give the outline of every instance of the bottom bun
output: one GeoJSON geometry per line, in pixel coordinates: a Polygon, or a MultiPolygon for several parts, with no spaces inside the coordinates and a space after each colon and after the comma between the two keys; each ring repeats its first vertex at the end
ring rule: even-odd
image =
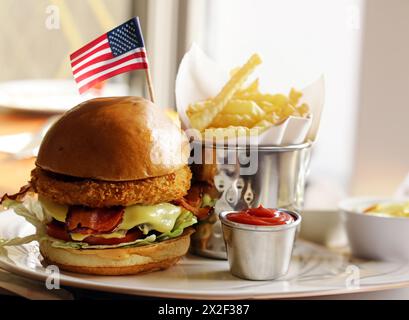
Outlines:
{"type": "Polygon", "coordinates": [[[46,264],[51,265],[56,265],[63,270],[79,273],[99,275],[123,275],[143,273],[166,269],[178,262],[179,259],[186,254],[190,244],[190,235],[195,231],[191,228],[187,228],[181,236],[175,238],[145,246],[125,248],[101,249],[74,249],[56,248],[51,245],[52,241],[48,240],[41,241],[40,246],[40,251],[46,264]]]}

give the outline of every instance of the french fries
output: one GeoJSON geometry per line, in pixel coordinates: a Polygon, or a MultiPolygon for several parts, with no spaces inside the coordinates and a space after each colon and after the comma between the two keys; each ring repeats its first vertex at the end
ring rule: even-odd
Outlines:
{"type": "Polygon", "coordinates": [[[257,54],[253,54],[247,62],[237,71],[234,74],[222,89],[220,93],[216,97],[212,99],[212,104],[191,115],[190,120],[192,127],[197,129],[201,131],[207,128],[211,123],[216,116],[222,111],[225,106],[234,95],[241,87],[253,70],[261,63],[261,59],[257,54]]]}
{"type": "Polygon", "coordinates": [[[194,114],[199,112],[205,109],[211,107],[212,103],[212,101],[211,99],[207,99],[209,100],[200,101],[194,104],[190,105],[186,112],[189,118],[194,114]]]}
{"type": "Polygon", "coordinates": [[[225,128],[231,126],[239,126],[252,127],[252,126],[256,121],[251,115],[243,114],[218,114],[212,122],[209,127],[210,128],[225,128]]]}
{"type": "Polygon", "coordinates": [[[211,128],[223,128],[231,126],[244,126],[249,128],[253,126],[256,122],[260,121],[266,114],[263,109],[258,106],[254,101],[246,100],[241,100],[231,99],[228,103],[221,112],[221,113],[217,115],[209,126],[211,128]]]}
{"type": "Polygon", "coordinates": [[[249,100],[245,100],[233,99],[228,102],[224,108],[221,113],[224,114],[247,114],[256,117],[261,117],[265,114],[264,110],[259,107],[256,102],[249,100]]]}
{"type": "Polygon", "coordinates": [[[309,105],[300,102],[302,93],[292,88],[288,95],[282,94],[277,94],[261,93],[259,87],[259,78],[255,79],[248,85],[243,87],[243,85],[250,74],[261,63],[261,59],[257,54],[253,54],[243,67],[233,69],[230,73],[231,78],[222,89],[219,94],[212,98],[192,104],[188,108],[186,113],[189,118],[192,127],[201,131],[205,131],[205,136],[209,138],[218,138],[234,136],[237,137],[244,135],[254,134],[254,132],[261,133],[271,126],[279,124],[283,122],[291,116],[308,117],[310,113],[309,105]],[[249,129],[257,129],[252,131],[249,129]]]}
{"type": "Polygon", "coordinates": [[[289,101],[293,106],[297,106],[298,102],[302,95],[302,93],[297,91],[293,88],[290,90],[289,97],[289,101]]]}
{"type": "Polygon", "coordinates": [[[245,96],[249,94],[259,94],[259,80],[258,78],[252,82],[249,86],[243,89],[238,91],[237,96],[245,96]]]}

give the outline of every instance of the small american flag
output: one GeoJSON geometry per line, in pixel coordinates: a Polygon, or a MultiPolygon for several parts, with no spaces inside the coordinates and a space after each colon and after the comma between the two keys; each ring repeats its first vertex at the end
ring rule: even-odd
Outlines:
{"type": "Polygon", "coordinates": [[[74,77],[81,94],[98,83],[119,74],[133,70],[140,69],[148,69],[148,62],[145,51],[144,44],[138,17],[135,17],[89,43],[70,55],[71,64],[74,77]]]}

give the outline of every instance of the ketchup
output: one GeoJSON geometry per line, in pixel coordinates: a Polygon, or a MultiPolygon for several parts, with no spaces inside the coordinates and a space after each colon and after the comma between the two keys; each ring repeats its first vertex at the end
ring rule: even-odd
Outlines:
{"type": "Polygon", "coordinates": [[[257,208],[253,208],[238,212],[230,213],[226,215],[227,219],[233,222],[245,224],[265,226],[272,226],[288,224],[294,222],[294,217],[288,213],[277,209],[271,209],[265,208],[261,205],[257,208]]]}

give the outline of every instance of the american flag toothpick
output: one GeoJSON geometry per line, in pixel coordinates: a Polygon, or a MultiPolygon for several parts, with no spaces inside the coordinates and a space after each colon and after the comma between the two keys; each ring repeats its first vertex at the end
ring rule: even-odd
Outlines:
{"type": "Polygon", "coordinates": [[[154,97],[149,70],[149,66],[142,34],[138,17],[135,17],[124,23],[87,44],[70,55],[72,71],[80,93],[83,93],[95,85],[116,75],[133,70],[141,69],[145,69],[151,101],[154,102],[154,97]]]}

